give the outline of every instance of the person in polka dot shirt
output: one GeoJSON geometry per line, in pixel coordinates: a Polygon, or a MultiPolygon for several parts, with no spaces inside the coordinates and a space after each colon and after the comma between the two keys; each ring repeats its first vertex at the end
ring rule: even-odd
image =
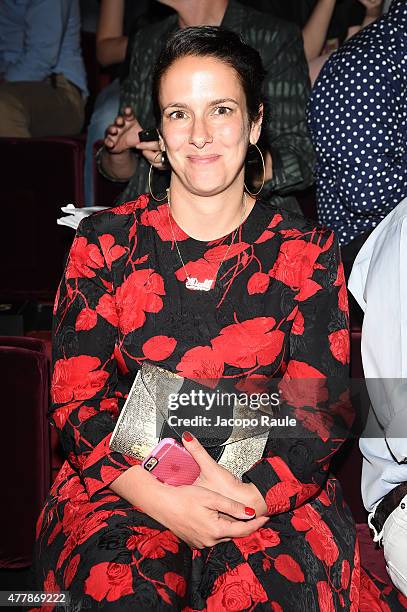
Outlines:
{"type": "Polygon", "coordinates": [[[345,263],[347,251],[355,255],[372,229],[407,195],[407,0],[393,0],[389,12],[345,43],[326,63],[313,89],[307,111],[309,127],[317,156],[316,177],[318,218],[322,223],[335,231],[342,246],[345,263]]]}

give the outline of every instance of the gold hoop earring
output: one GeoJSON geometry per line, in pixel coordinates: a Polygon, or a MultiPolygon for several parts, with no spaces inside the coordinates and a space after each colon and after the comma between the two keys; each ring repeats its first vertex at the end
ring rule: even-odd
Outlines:
{"type": "Polygon", "coordinates": [[[263,170],[263,175],[262,182],[260,188],[257,192],[252,192],[249,190],[244,181],[244,187],[247,193],[252,196],[255,197],[260,194],[264,186],[265,182],[266,174],[264,158],[262,153],[260,149],[256,143],[251,143],[251,146],[254,146],[257,150],[260,156],[261,161],[263,170]]]}
{"type": "Polygon", "coordinates": [[[152,191],[151,185],[152,181],[152,175],[153,165],[156,161],[157,158],[160,154],[161,158],[161,164],[164,165],[166,164],[166,157],[165,152],[160,151],[155,157],[153,161],[150,165],[148,177],[148,182],[149,192],[151,196],[155,201],[159,202],[163,201],[167,198],[167,194],[162,198],[161,199],[156,197],[155,196],[152,191]]]}

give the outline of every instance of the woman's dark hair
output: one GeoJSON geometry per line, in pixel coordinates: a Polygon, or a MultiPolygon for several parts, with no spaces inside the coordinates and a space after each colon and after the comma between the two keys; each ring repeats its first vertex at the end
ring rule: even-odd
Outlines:
{"type": "Polygon", "coordinates": [[[235,33],[220,27],[206,26],[198,26],[179,30],[168,39],[156,62],[153,75],[153,92],[154,108],[158,124],[161,124],[161,113],[159,103],[159,89],[161,80],[164,74],[176,60],[187,56],[212,57],[230,65],[236,72],[245,94],[249,120],[252,124],[259,116],[259,108],[263,100],[262,88],[265,72],[260,55],[257,51],[247,44],[235,33]]]}

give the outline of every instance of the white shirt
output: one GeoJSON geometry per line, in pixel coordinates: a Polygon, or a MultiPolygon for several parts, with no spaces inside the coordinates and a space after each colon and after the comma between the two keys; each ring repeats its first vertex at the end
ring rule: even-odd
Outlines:
{"type": "Polygon", "coordinates": [[[362,484],[362,496],[366,510],[371,511],[375,503],[397,485],[407,480],[407,372],[407,199],[404,199],[373,231],[357,255],[348,284],[349,289],[365,312],[362,331],[362,344],[361,348],[363,367],[372,406],[364,433],[360,440],[360,448],[363,455],[362,484]]]}

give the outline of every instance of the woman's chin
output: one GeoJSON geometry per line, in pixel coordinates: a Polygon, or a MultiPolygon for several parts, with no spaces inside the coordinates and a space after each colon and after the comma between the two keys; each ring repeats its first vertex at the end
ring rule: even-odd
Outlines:
{"type": "Polygon", "coordinates": [[[188,177],[186,184],[187,189],[193,193],[201,195],[205,195],[209,196],[218,194],[225,190],[230,183],[231,182],[217,176],[218,177],[208,176],[195,176],[193,177],[188,177]]]}

